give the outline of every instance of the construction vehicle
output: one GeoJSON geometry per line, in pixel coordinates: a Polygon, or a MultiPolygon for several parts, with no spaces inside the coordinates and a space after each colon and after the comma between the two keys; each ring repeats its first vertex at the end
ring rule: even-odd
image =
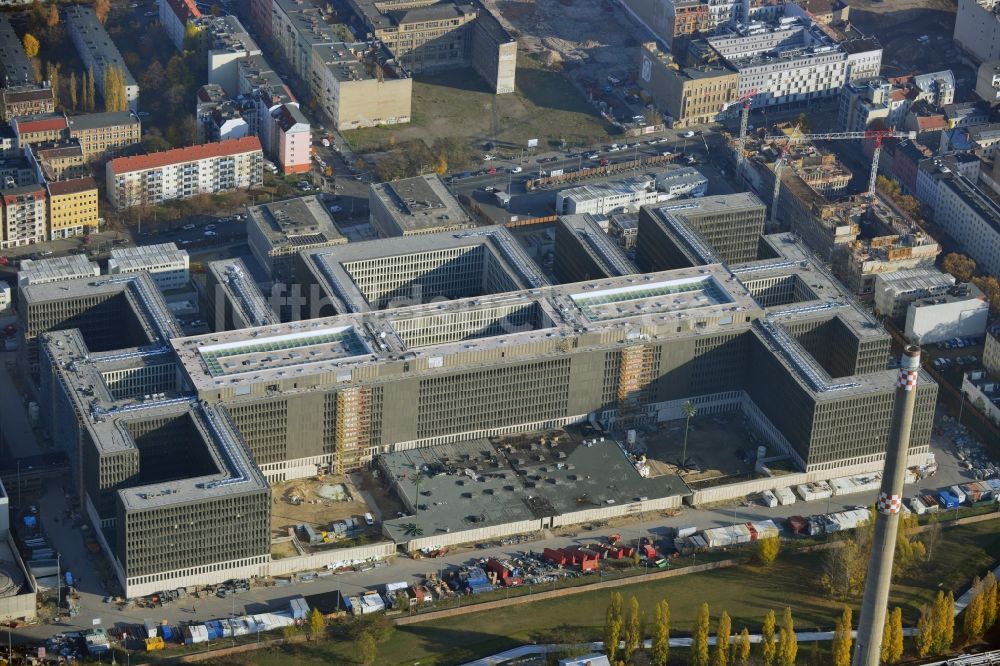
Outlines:
{"type": "Polygon", "coordinates": [[[868,130],[863,132],[846,132],[807,134],[767,137],[767,140],[782,141],[786,142],[775,164],[774,171],[775,180],[771,204],[771,224],[775,226],[778,196],[780,187],[780,172],[791,144],[796,143],[827,140],[874,140],[874,150],[867,197],[869,202],[874,202],[879,160],[882,142],[887,138],[893,138],[916,139],[916,131],[874,130],[868,130]]]}

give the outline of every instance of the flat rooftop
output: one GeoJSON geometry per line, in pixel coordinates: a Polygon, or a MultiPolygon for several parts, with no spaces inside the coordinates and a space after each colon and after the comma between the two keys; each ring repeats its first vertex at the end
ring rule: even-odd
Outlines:
{"type": "Polygon", "coordinates": [[[295,247],[325,244],[338,244],[347,243],[347,239],[340,231],[321,201],[319,195],[295,198],[248,207],[250,222],[272,247],[295,247]]]}
{"type": "Polygon", "coordinates": [[[67,255],[65,256],[36,260],[26,259],[22,260],[18,272],[18,282],[20,286],[65,280],[81,277],[96,276],[100,275],[100,269],[97,263],[91,261],[84,255],[67,255]]]}
{"type": "Polygon", "coordinates": [[[464,358],[477,351],[507,349],[511,354],[519,345],[550,345],[579,339],[581,345],[610,344],[626,338],[635,326],[651,337],[696,333],[734,328],[760,316],[762,311],[745,288],[724,266],[712,265],[554,286],[368,312],[358,312],[297,322],[176,339],[170,341],[195,390],[210,390],[332,373],[338,381],[349,381],[354,373],[405,358],[416,371],[466,365],[464,358]],[[408,332],[401,329],[403,322],[419,322],[422,326],[442,325],[443,320],[468,314],[470,310],[506,311],[534,306],[540,313],[537,327],[492,335],[459,337],[440,343],[407,345],[408,332]],[[219,361],[235,363],[228,371],[219,361]],[[253,358],[254,363],[244,366],[241,361],[253,358]]]}
{"type": "Polygon", "coordinates": [[[599,266],[603,266],[606,274],[619,276],[640,273],[638,269],[600,227],[596,219],[590,214],[560,216],[558,223],[573,234],[579,240],[579,249],[589,255],[599,266]]]}
{"type": "Polygon", "coordinates": [[[142,270],[154,265],[171,264],[187,266],[189,258],[187,251],[178,249],[174,242],[149,245],[111,249],[111,257],[109,261],[109,271],[113,265],[122,271],[133,271],[142,270]]]}
{"type": "Polygon", "coordinates": [[[388,454],[379,457],[380,464],[390,475],[389,483],[400,488],[403,502],[412,507],[416,489],[412,479],[417,472],[422,473],[419,500],[420,510],[414,515],[391,519],[383,523],[384,534],[398,543],[406,543],[418,530],[422,537],[473,530],[493,525],[571,513],[616,504],[629,504],[640,499],[687,495],[691,491],[679,477],[667,474],[651,478],[642,477],[627,457],[619,443],[609,438],[587,445],[576,429],[558,433],[558,442],[552,443],[552,434],[502,439],[479,439],[388,454]]]}
{"type": "Polygon", "coordinates": [[[232,307],[238,308],[243,319],[253,325],[267,325],[279,323],[279,319],[253,280],[252,276],[240,258],[215,261],[207,263],[207,270],[214,275],[216,283],[221,286],[232,307]]]}
{"type": "Polygon", "coordinates": [[[371,184],[371,195],[381,200],[392,216],[396,224],[405,232],[432,230],[437,227],[450,227],[461,224],[472,226],[472,221],[455,198],[450,194],[438,175],[431,174],[384,183],[371,184]]]}

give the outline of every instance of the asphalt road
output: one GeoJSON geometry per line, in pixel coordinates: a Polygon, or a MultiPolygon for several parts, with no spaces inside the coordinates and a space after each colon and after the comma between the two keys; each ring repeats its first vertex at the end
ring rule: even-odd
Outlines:
{"type": "MultiPolygon", "coordinates": [[[[390,582],[417,583],[429,573],[483,557],[504,557],[523,551],[597,542],[616,532],[627,542],[635,542],[643,536],[662,538],[671,534],[671,528],[690,526],[702,529],[755,520],[832,512],[874,502],[876,492],[863,493],[809,503],[798,502],[790,506],[770,508],[758,505],[699,509],[685,508],[675,517],[657,517],[636,523],[581,532],[573,537],[546,532],[530,543],[477,549],[472,547],[455,550],[440,559],[414,560],[404,557],[394,558],[389,565],[367,571],[320,577],[308,582],[297,581],[281,587],[257,588],[233,598],[186,599],[157,609],[135,609],[120,611],[117,606],[102,602],[108,592],[93,570],[92,556],[82,548],[83,540],[78,524],[54,523],[52,518],[62,516],[66,508],[61,482],[54,482],[40,502],[43,524],[62,554],[64,566],[83,578],[80,593],[80,614],[55,625],[38,625],[16,630],[21,641],[43,638],[62,631],[89,628],[97,617],[106,628],[118,623],[137,623],[146,618],[173,623],[189,620],[205,620],[230,614],[281,609],[292,596],[339,591],[349,594],[380,588],[390,582]]],[[[907,486],[907,496],[918,488],[935,489],[971,480],[971,474],[960,467],[945,436],[935,435],[933,446],[939,465],[938,474],[917,486],[907,486]]],[[[0,407],[0,416],[13,407],[5,401],[0,407]]]]}

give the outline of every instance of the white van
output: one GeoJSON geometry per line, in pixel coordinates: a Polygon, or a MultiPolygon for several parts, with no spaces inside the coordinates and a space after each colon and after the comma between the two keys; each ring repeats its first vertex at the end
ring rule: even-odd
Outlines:
{"type": "Polygon", "coordinates": [[[364,517],[365,521],[368,526],[373,526],[374,524],[374,519],[372,514],[370,513],[365,513],[364,517]]]}

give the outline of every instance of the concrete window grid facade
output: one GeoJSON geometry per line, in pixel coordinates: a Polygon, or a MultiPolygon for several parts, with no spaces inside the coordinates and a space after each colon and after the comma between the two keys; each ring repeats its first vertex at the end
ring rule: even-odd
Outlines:
{"type": "Polygon", "coordinates": [[[482,337],[489,337],[506,332],[535,328],[539,317],[538,306],[533,304],[527,306],[518,304],[491,308],[469,310],[457,313],[393,319],[393,327],[409,348],[414,348],[482,337]]]}
{"type": "Polygon", "coordinates": [[[137,368],[130,368],[103,372],[102,376],[112,396],[117,399],[167,392],[174,392],[177,388],[177,380],[176,365],[170,362],[148,365],[137,368]]]}
{"type": "Polygon", "coordinates": [[[421,303],[437,297],[459,298],[516,289],[515,285],[503,271],[493,269],[496,260],[486,246],[449,248],[406,255],[383,257],[344,263],[345,268],[374,309],[384,309],[392,299],[413,299],[418,295],[421,303]]]}
{"type": "Polygon", "coordinates": [[[558,416],[565,412],[569,397],[570,363],[568,359],[557,359],[521,365],[489,368],[479,371],[420,381],[418,397],[417,437],[422,438],[484,427],[488,428],[515,421],[535,421],[558,416]]]}

